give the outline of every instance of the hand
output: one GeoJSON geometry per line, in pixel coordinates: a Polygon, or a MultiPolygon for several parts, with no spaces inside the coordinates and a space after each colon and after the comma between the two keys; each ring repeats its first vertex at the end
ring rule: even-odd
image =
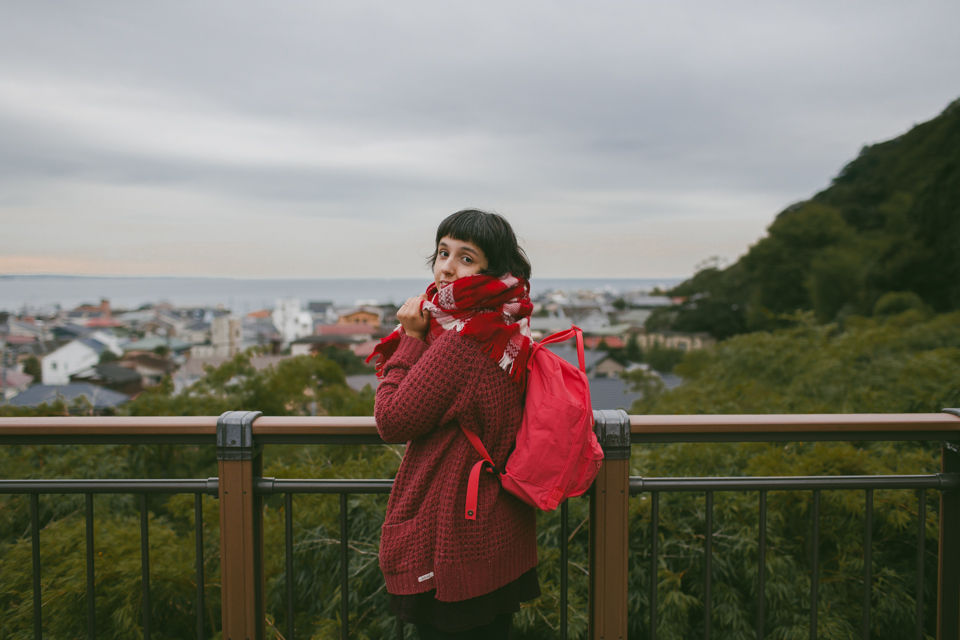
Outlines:
{"type": "Polygon", "coordinates": [[[419,296],[410,298],[401,306],[397,313],[397,318],[407,335],[420,340],[424,340],[428,331],[430,318],[430,312],[426,310],[421,310],[422,302],[428,299],[424,293],[419,296]]]}

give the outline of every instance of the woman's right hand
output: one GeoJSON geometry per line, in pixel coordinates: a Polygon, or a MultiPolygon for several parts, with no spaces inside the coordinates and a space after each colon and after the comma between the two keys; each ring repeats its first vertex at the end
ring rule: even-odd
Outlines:
{"type": "Polygon", "coordinates": [[[397,318],[407,335],[420,340],[424,340],[428,331],[430,318],[430,312],[426,310],[421,310],[422,302],[428,299],[424,293],[419,296],[409,298],[400,308],[397,313],[397,318]]]}

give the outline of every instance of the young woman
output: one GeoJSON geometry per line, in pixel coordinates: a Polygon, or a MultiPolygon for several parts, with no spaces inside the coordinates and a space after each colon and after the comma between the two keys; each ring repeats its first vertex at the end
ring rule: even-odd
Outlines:
{"type": "Polygon", "coordinates": [[[525,376],[530,349],[529,317],[532,311],[528,280],[532,269],[508,222],[499,215],[465,209],[446,218],[439,227],[431,263],[435,279],[424,294],[407,300],[397,314],[401,326],[377,346],[378,373],[383,377],[376,394],[375,416],[380,435],[388,442],[408,443],[389,501],[380,546],[380,564],[391,599],[391,610],[403,620],[415,624],[421,638],[509,638],[512,616],[522,602],[539,597],[534,509],[502,489],[495,473],[481,473],[475,520],[464,518],[468,473],[480,457],[463,433],[461,425],[477,434],[499,469],[504,467],[522,420],[525,376]]]}

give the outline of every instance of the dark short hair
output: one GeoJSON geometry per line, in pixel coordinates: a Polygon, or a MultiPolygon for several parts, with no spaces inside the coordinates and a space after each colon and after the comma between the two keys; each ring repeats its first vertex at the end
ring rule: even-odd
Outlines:
{"type": "Polygon", "coordinates": [[[510,224],[501,215],[474,209],[464,209],[445,218],[438,227],[433,255],[427,260],[432,269],[437,257],[439,242],[445,237],[474,244],[482,250],[488,262],[488,266],[481,273],[499,278],[508,273],[528,281],[531,275],[531,265],[524,251],[518,244],[516,236],[510,224]]]}

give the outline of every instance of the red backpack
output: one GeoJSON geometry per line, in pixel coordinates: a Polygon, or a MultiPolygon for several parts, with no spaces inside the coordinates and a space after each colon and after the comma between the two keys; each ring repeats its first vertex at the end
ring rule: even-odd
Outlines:
{"type": "MultiPolygon", "coordinates": [[[[528,504],[549,511],[554,510],[564,499],[581,495],[587,491],[597,474],[604,456],[593,430],[594,423],[588,380],[585,373],[583,335],[580,328],[572,325],[571,329],[548,336],[533,346],[528,363],[528,374],[523,421],[516,439],[516,445],[499,477],[503,488],[528,504]],[[579,369],[542,346],[562,342],[576,336],[579,369]]],[[[463,427],[465,435],[483,459],[472,468],[468,481],[465,518],[475,520],[480,473],[485,469],[490,472],[498,471],[477,435],[463,427]]]]}

